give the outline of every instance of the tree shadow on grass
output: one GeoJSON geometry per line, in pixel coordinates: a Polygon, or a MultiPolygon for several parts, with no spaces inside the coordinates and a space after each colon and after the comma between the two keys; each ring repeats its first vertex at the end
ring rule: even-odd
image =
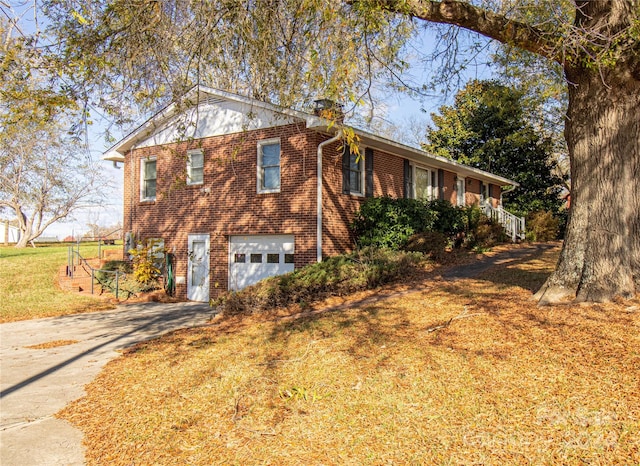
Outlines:
{"type": "Polygon", "coordinates": [[[285,342],[292,333],[322,328],[325,336],[341,331],[351,332],[348,353],[365,357],[377,347],[406,344],[407,339],[424,341],[427,346],[452,348],[502,360],[508,356],[510,345],[519,344],[536,346],[560,344],[565,337],[582,349],[582,345],[576,342],[586,339],[598,348],[605,348],[613,334],[631,323],[628,316],[607,308],[590,307],[577,309],[567,306],[539,308],[530,296],[541,286],[551,272],[558,252],[558,245],[551,244],[530,245],[521,251],[495,256],[477,277],[465,279],[435,280],[428,286],[413,293],[423,293],[426,305],[422,328],[416,328],[415,318],[407,318],[404,307],[412,294],[380,299],[376,302],[370,299],[276,324],[271,331],[270,339],[285,342]],[[494,333],[480,336],[490,342],[485,345],[473,340],[475,334],[472,328],[468,334],[459,330],[474,325],[484,325],[494,329],[494,333]],[[443,302],[440,308],[429,306],[430,302],[443,302]],[[606,328],[614,320],[616,329],[606,328]],[[468,318],[463,314],[467,311],[474,316],[468,318]]]}

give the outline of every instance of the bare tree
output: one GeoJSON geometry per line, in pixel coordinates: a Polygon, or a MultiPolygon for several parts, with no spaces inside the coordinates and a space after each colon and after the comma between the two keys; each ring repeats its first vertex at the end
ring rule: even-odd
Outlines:
{"type": "Polygon", "coordinates": [[[80,112],[73,98],[52,84],[55,71],[37,46],[36,38],[27,36],[15,23],[2,18],[0,22],[1,51],[0,72],[0,208],[8,209],[15,214],[21,236],[15,247],[24,247],[42,234],[54,222],[64,219],[87,204],[97,204],[102,202],[109,181],[102,177],[85,144],[72,129],[72,122],[80,112]]]}
{"type": "Polygon", "coordinates": [[[106,188],[106,182],[100,178],[100,174],[94,162],[87,157],[80,146],[61,138],[62,128],[53,122],[38,124],[34,123],[20,129],[14,128],[0,136],[0,206],[10,209],[15,213],[20,231],[20,238],[15,247],[25,247],[30,242],[43,234],[46,228],[55,222],[64,219],[88,203],[95,204],[103,201],[102,190],[106,188]]]}

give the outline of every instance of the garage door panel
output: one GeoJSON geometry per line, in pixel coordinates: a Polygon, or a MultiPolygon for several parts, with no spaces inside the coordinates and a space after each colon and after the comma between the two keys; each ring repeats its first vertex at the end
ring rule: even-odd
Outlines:
{"type": "Polygon", "coordinates": [[[293,256],[295,247],[294,242],[294,237],[290,235],[261,235],[259,236],[232,236],[229,240],[229,288],[233,290],[239,290],[268,277],[294,271],[293,256]]]}

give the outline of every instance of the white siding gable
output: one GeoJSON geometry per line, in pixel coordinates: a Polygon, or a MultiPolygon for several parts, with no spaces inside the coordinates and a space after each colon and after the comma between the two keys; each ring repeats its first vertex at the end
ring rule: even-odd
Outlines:
{"type": "Polygon", "coordinates": [[[277,126],[287,125],[298,121],[293,117],[240,102],[216,100],[201,102],[198,106],[188,109],[180,115],[169,119],[160,126],[148,137],[138,142],[134,147],[136,148],[153,146],[172,143],[191,138],[198,139],[208,137],[224,135],[277,126]]]}

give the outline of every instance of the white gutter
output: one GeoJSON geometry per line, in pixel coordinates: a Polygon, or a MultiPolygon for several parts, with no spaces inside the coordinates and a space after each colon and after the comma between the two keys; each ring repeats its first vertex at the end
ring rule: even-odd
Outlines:
{"type": "Polygon", "coordinates": [[[342,138],[342,132],[341,128],[334,137],[320,143],[317,150],[317,229],[316,233],[317,243],[317,262],[322,262],[322,214],[323,216],[322,201],[323,198],[322,193],[322,165],[323,147],[337,141],[342,138]]]}

